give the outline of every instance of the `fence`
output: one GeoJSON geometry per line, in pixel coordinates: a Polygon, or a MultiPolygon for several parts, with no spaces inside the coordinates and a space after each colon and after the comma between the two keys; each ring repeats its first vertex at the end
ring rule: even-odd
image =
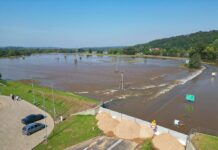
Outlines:
{"type": "MultiPolygon", "coordinates": [[[[132,121],[137,123],[141,125],[146,125],[150,126],[150,122],[148,122],[144,120],[139,119],[128,115],[124,114],[101,107],[99,109],[99,113],[102,112],[106,112],[110,114],[114,119],[121,120],[123,119],[132,121]]],[[[157,127],[157,131],[154,133],[157,135],[164,133],[167,133],[178,139],[178,140],[181,144],[186,145],[187,139],[188,136],[182,133],[180,133],[176,131],[163,127],[158,125],[157,127]]]]}

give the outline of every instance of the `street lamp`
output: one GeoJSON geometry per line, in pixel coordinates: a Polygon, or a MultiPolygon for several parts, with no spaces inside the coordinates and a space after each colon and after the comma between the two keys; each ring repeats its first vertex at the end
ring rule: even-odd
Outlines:
{"type": "Polygon", "coordinates": [[[55,107],[54,94],[53,85],[51,85],[52,92],[53,106],[53,113],[54,119],[56,116],[56,111],[55,107]]]}
{"type": "Polygon", "coordinates": [[[45,130],[45,134],[44,139],[47,143],[47,137],[48,139],[47,132],[47,126],[46,117],[47,119],[46,113],[45,100],[45,95],[43,91],[43,104],[44,110],[45,116],[44,114],[45,118],[45,127],[46,125],[45,130]]]}

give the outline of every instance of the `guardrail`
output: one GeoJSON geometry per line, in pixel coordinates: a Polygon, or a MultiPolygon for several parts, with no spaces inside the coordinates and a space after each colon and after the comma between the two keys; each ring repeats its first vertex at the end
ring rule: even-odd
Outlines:
{"type": "MultiPolygon", "coordinates": [[[[124,114],[105,108],[101,107],[99,108],[99,112],[106,112],[110,114],[114,119],[123,120],[123,119],[132,121],[137,123],[141,125],[146,125],[150,126],[151,123],[147,121],[140,119],[124,114]]],[[[187,140],[188,136],[187,135],[170,129],[157,125],[157,131],[154,133],[157,135],[164,133],[167,133],[178,139],[178,140],[181,144],[186,145],[187,140]]]]}

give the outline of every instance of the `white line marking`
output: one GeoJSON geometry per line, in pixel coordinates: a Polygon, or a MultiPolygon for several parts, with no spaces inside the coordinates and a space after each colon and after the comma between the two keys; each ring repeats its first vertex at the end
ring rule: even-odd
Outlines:
{"type": "Polygon", "coordinates": [[[107,150],[111,150],[121,142],[124,140],[120,139],[108,148],[107,149],[107,150]]]}
{"type": "Polygon", "coordinates": [[[86,150],[92,145],[97,144],[96,140],[95,142],[92,143],[88,145],[90,146],[88,146],[82,150],[86,150]]]}

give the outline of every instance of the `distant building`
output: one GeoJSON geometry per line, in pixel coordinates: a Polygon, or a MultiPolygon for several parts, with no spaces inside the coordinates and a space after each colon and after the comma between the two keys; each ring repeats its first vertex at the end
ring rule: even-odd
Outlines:
{"type": "Polygon", "coordinates": [[[149,48],[149,51],[159,51],[161,49],[159,48],[149,48]]]}

